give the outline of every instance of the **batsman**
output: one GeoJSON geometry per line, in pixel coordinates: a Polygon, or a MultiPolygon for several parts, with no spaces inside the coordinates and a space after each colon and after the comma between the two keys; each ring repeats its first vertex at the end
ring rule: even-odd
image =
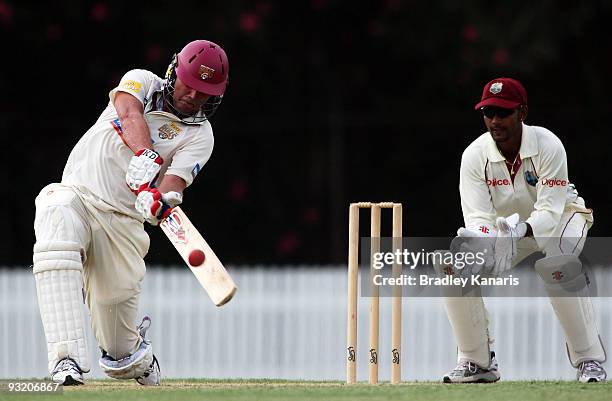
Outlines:
{"type": "MultiPolygon", "coordinates": [[[[463,152],[460,170],[460,195],[465,227],[460,228],[453,243],[460,243],[463,251],[473,243],[484,244],[490,256],[479,269],[493,276],[500,275],[534,252],[542,252],[544,256],[535,263],[535,270],[543,282],[552,306],[565,335],[569,361],[577,371],[577,380],[581,382],[598,382],[606,379],[606,373],[602,365],[607,357],[597,328],[595,315],[588,291],[587,279],[579,256],[583,248],[587,233],[593,222],[593,214],[569,180],[565,148],[559,138],[546,128],[524,124],[528,111],[526,90],[519,81],[509,78],[498,78],[487,83],[475,109],[481,111],[487,131],[471,143],[463,152]]],[[[447,313],[458,348],[458,365],[442,378],[445,383],[495,382],[500,379],[498,364],[492,348],[493,340],[489,332],[488,315],[477,287],[470,296],[455,297],[447,295],[444,299],[447,313]]],[[[439,274],[461,274],[451,266],[435,266],[439,274]]]]}
{"type": "Polygon", "coordinates": [[[204,40],[196,40],[186,45],[172,60],[163,79],[149,71],[137,69],[127,72],[109,95],[110,101],[96,122],[80,139],[73,149],[65,166],[61,182],[47,185],[36,198],[35,235],[33,266],[39,306],[48,348],[48,367],[53,381],[66,385],[84,384],[83,373],[90,371],[90,362],[86,342],[82,302],[87,304],[93,332],[102,354],[99,360],[100,368],[112,379],[134,379],[142,385],[159,385],[161,374],[151,343],[145,336],[151,322],[147,316],[137,328],[137,318],[141,285],[145,272],[144,258],[149,248],[149,238],[144,229],[144,222],[157,226],[173,206],[181,204],[183,191],[191,184],[211,155],[214,141],[210,118],[220,105],[227,87],[229,67],[226,53],[218,44],[204,40]]]}

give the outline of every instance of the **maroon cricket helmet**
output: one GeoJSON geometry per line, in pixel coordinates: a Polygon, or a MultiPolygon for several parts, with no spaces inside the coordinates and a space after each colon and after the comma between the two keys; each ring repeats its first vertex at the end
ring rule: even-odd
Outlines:
{"type": "Polygon", "coordinates": [[[228,58],[224,50],[218,45],[212,42],[205,40],[195,40],[186,45],[177,55],[176,76],[185,84],[191,88],[203,93],[214,96],[220,96],[224,94],[227,86],[229,70],[228,58]]]}

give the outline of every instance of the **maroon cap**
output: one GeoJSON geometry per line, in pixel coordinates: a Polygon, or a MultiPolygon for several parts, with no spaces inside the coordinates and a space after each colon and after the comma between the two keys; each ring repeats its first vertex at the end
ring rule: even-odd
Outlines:
{"type": "Polygon", "coordinates": [[[494,106],[502,108],[511,109],[517,108],[520,105],[527,105],[527,97],[526,90],[520,82],[514,79],[501,77],[493,80],[485,85],[480,102],[474,107],[477,110],[485,106],[494,106]]]}

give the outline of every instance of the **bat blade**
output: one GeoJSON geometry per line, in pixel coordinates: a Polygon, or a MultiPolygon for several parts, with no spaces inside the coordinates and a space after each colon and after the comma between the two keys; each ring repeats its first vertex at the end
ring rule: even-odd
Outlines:
{"type": "Polygon", "coordinates": [[[160,227],[172,243],[185,262],[216,306],[221,306],[230,301],[237,290],[235,283],[223,265],[214,252],[198,231],[193,225],[180,207],[175,207],[167,218],[160,223],[160,227]],[[204,252],[205,256],[204,263],[199,266],[191,266],[189,262],[189,254],[193,249],[198,249],[204,252]]]}

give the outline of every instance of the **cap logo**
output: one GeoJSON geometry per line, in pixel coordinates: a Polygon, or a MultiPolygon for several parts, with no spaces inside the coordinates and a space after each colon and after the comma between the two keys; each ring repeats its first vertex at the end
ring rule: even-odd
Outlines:
{"type": "Polygon", "coordinates": [[[211,78],[214,76],[215,70],[209,67],[202,65],[200,65],[198,74],[202,80],[206,80],[211,78]]]}
{"type": "Polygon", "coordinates": [[[502,91],[503,83],[499,82],[497,82],[492,84],[489,90],[492,94],[498,94],[502,91]]]}

